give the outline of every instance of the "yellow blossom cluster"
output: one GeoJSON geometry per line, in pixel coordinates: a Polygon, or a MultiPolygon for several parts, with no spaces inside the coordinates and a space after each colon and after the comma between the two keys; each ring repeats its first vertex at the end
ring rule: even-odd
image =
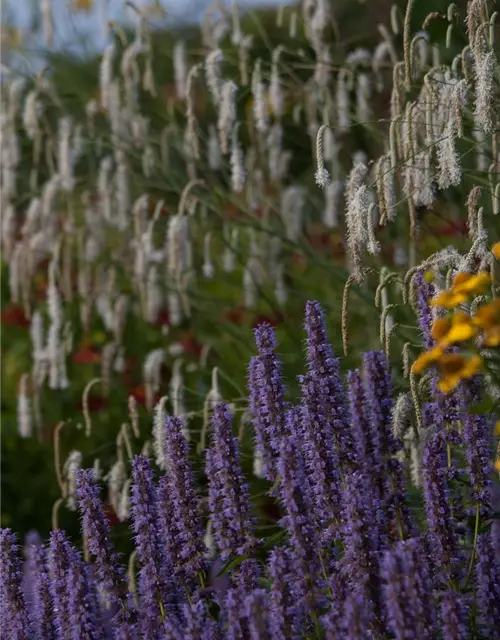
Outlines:
{"type": "MultiPolygon", "coordinates": [[[[462,379],[470,378],[481,370],[483,363],[482,357],[475,351],[473,339],[480,336],[485,347],[500,347],[500,299],[495,299],[485,304],[478,306],[473,315],[461,310],[457,310],[458,306],[470,301],[473,296],[483,293],[491,283],[491,277],[486,273],[472,274],[460,272],[454,277],[451,288],[438,295],[430,304],[450,310],[450,314],[445,317],[436,319],[432,326],[431,332],[436,344],[432,349],[420,355],[412,366],[413,373],[419,374],[431,366],[436,366],[440,375],[439,388],[443,393],[448,393],[454,389],[462,379]],[[448,352],[450,346],[469,342],[473,354],[453,353],[448,352]]],[[[500,242],[491,248],[495,258],[500,259],[500,242]]]]}

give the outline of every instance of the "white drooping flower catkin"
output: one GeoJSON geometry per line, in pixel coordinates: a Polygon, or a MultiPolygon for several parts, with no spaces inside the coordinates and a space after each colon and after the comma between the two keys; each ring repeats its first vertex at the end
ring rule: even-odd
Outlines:
{"type": "Polygon", "coordinates": [[[187,61],[185,44],[182,40],[176,43],[174,50],[174,72],[177,95],[180,99],[185,99],[187,94],[187,77],[188,73],[187,66],[187,61]]]}
{"type": "Polygon", "coordinates": [[[222,83],[220,66],[223,59],[223,54],[220,49],[216,49],[207,56],[205,63],[205,75],[208,87],[213,99],[215,105],[219,105],[221,98],[221,89],[222,83]]]}
{"type": "Polygon", "coordinates": [[[225,249],[223,254],[222,265],[223,271],[226,273],[231,273],[235,270],[236,266],[237,251],[238,237],[238,228],[231,229],[230,237],[228,239],[226,233],[224,233],[226,240],[226,244],[225,249]]]}
{"type": "Polygon", "coordinates": [[[344,69],[341,69],[337,76],[336,94],[335,95],[337,114],[337,125],[340,132],[344,132],[348,131],[351,121],[349,109],[350,109],[349,89],[347,82],[347,77],[348,71],[344,69]]]}
{"type": "Polygon", "coordinates": [[[324,165],[324,137],[325,133],[328,128],[327,125],[322,125],[318,131],[316,141],[316,153],[317,169],[315,173],[315,180],[317,185],[324,188],[329,184],[330,180],[329,172],[324,165]]]}
{"type": "Polygon", "coordinates": [[[145,391],[145,399],[146,407],[149,411],[153,408],[154,400],[154,396],[160,388],[161,376],[161,369],[165,360],[165,349],[159,348],[148,353],[143,366],[143,371],[145,391]]]}
{"type": "Polygon", "coordinates": [[[356,118],[359,123],[368,123],[372,120],[373,116],[370,101],[371,103],[371,81],[368,73],[359,73],[357,77],[356,92],[356,118]]]}
{"type": "Polygon", "coordinates": [[[284,112],[284,104],[283,91],[279,71],[279,58],[283,49],[283,46],[279,46],[273,51],[272,58],[271,74],[269,88],[269,100],[272,111],[276,119],[281,118],[284,112]]]}
{"type": "Polygon", "coordinates": [[[494,52],[490,51],[476,63],[476,78],[474,114],[474,122],[481,130],[487,133],[494,133],[496,126],[496,117],[494,93],[494,76],[496,64],[496,57],[494,52]]]}
{"type": "Polygon", "coordinates": [[[438,175],[438,182],[440,189],[446,189],[451,186],[455,186],[460,185],[462,173],[460,163],[460,158],[457,150],[455,144],[454,126],[451,119],[448,124],[441,140],[437,143],[438,175]]]}
{"type": "Polygon", "coordinates": [[[237,87],[235,83],[231,81],[225,81],[222,87],[220,108],[219,112],[218,125],[219,137],[221,149],[224,154],[228,153],[229,147],[229,142],[230,134],[233,128],[236,118],[235,94],[236,94],[237,87]]]}
{"type": "Polygon", "coordinates": [[[339,220],[341,202],[344,186],[343,182],[339,180],[336,180],[328,184],[325,190],[325,201],[322,220],[326,227],[330,229],[338,228],[339,220]]]}
{"type": "Polygon", "coordinates": [[[282,191],[281,202],[281,217],[284,224],[287,239],[293,242],[298,241],[302,232],[303,226],[304,191],[302,187],[296,186],[291,186],[282,191]]]}
{"type": "Polygon", "coordinates": [[[211,256],[211,233],[209,232],[205,234],[204,241],[204,246],[202,272],[203,276],[207,279],[212,279],[215,274],[215,268],[211,256]]]}
{"type": "Polygon", "coordinates": [[[230,160],[231,168],[231,185],[234,193],[240,193],[244,190],[246,173],[245,170],[243,152],[238,139],[239,122],[233,128],[231,143],[231,156],[230,160]]]}
{"type": "Polygon", "coordinates": [[[41,0],[41,6],[42,28],[45,42],[46,46],[51,47],[53,43],[54,35],[54,25],[52,4],[52,0],[41,0]]]}
{"type": "Polygon", "coordinates": [[[155,455],[155,461],[159,468],[163,470],[165,469],[164,447],[163,445],[164,439],[164,428],[165,404],[168,400],[168,396],[164,396],[156,403],[154,411],[153,430],[152,434],[153,438],[153,448],[155,455]]]}
{"type": "Polygon", "coordinates": [[[29,375],[24,373],[21,377],[17,399],[17,414],[18,432],[21,438],[29,438],[32,434],[32,425],[31,402],[28,396],[28,385],[29,375]]]}
{"type": "Polygon", "coordinates": [[[77,450],[72,450],[69,454],[65,462],[63,469],[63,473],[66,483],[66,503],[69,510],[74,511],[76,510],[76,502],[75,498],[76,486],[76,479],[78,470],[82,467],[82,453],[77,450]]]}
{"type": "Polygon", "coordinates": [[[221,167],[221,150],[216,130],[214,125],[209,125],[208,150],[208,160],[209,168],[213,171],[218,171],[221,167]]]}
{"type": "Polygon", "coordinates": [[[100,104],[102,108],[107,109],[109,108],[110,100],[110,90],[113,77],[113,64],[115,52],[115,48],[114,44],[110,44],[105,49],[101,60],[99,80],[100,86],[100,104]]]}
{"type": "Polygon", "coordinates": [[[252,87],[253,107],[255,126],[258,132],[263,132],[267,131],[268,125],[268,108],[266,94],[266,87],[262,79],[261,60],[257,59],[252,76],[252,87]]]}
{"type": "Polygon", "coordinates": [[[126,476],[125,465],[123,460],[118,459],[113,465],[110,470],[107,477],[108,497],[108,501],[117,515],[120,508],[121,493],[126,480],[126,476]]]}
{"type": "Polygon", "coordinates": [[[58,170],[61,180],[60,184],[63,191],[70,192],[73,190],[75,181],[73,175],[73,162],[71,145],[72,119],[68,117],[64,117],[59,120],[58,145],[58,170]]]}

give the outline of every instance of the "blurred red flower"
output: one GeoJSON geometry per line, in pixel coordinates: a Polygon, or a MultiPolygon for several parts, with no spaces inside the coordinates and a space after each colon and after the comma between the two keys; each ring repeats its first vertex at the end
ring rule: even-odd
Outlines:
{"type": "Polygon", "coordinates": [[[9,302],[1,312],[1,325],[13,325],[22,327],[26,327],[30,326],[30,320],[26,316],[23,308],[19,303],[9,302]]]}

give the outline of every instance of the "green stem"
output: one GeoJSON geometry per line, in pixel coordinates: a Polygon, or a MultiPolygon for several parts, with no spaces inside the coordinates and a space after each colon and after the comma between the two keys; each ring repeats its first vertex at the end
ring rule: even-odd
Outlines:
{"type": "Polygon", "coordinates": [[[464,590],[467,585],[471,577],[472,573],[473,567],[476,551],[477,541],[479,529],[480,515],[480,506],[477,502],[476,509],[476,513],[474,534],[473,547],[471,556],[467,575],[466,580],[464,586],[464,590]]]}

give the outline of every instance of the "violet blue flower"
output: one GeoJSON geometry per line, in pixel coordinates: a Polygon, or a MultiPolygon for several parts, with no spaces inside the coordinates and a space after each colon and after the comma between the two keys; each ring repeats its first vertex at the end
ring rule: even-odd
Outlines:
{"type": "Polygon", "coordinates": [[[20,547],[16,542],[16,535],[8,528],[1,528],[0,533],[0,618],[2,622],[2,637],[11,640],[27,640],[30,636],[30,621],[22,588],[22,566],[20,556],[20,547]]]}

